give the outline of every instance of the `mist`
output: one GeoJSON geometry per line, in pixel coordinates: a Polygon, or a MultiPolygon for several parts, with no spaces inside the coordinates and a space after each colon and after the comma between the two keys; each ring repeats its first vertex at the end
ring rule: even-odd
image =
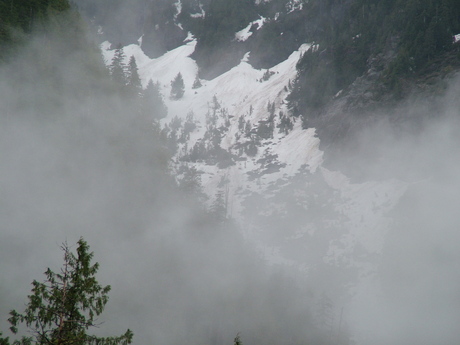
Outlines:
{"type": "MultiPolygon", "coordinates": [[[[36,35],[14,60],[0,67],[0,305],[0,325],[6,334],[8,310],[22,310],[33,279],[41,280],[47,267],[57,271],[62,261],[61,243],[65,241],[72,245],[83,235],[101,266],[98,277],[100,283],[112,285],[109,303],[100,320],[103,324],[96,332],[102,335],[118,335],[127,328],[134,330],[134,343],[177,344],[191,343],[230,344],[239,332],[244,344],[345,344],[354,342],[339,332],[349,332],[358,344],[455,344],[459,339],[460,280],[458,242],[460,174],[459,97],[460,77],[451,79],[442,95],[430,99],[412,98],[381,118],[408,114],[425,119],[412,127],[410,122],[398,125],[382,120],[359,133],[337,159],[345,171],[358,171],[361,181],[397,178],[407,184],[407,191],[390,213],[391,222],[386,234],[382,253],[375,253],[376,270],[363,282],[355,267],[324,265],[324,249],[315,242],[306,247],[288,245],[289,254],[316,270],[304,270],[288,265],[267,263],[241,235],[242,230],[232,223],[223,226],[211,219],[197,203],[177,190],[172,177],[167,174],[169,156],[149,120],[138,117],[131,104],[112,88],[96,47],[80,49],[89,42],[76,42],[69,48],[69,39],[74,33],[51,32],[36,35]],[[318,298],[326,291],[346,321],[335,321],[334,335],[318,331],[314,321],[318,298]]],[[[329,220],[331,212],[316,207],[312,213],[300,213],[279,224],[264,223],[266,241],[277,241],[304,222],[305,217],[329,220]]],[[[341,231],[343,219],[338,214],[327,238],[341,231]]],[[[287,194],[282,201],[293,202],[293,194],[287,194]]]]}
{"type": "Polygon", "coordinates": [[[412,96],[389,111],[379,112],[374,115],[381,118],[374,125],[364,129],[342,148],[342,157],[335,156],[336,161],[359,180],[373,180],[397,179],[407,184],[407,190],[388,215],[391,221],[386,233],[382,252],[378,258],[376,270],[357,293],[350,306],[350,321],[360,343],[379,344],[453,344],[459,342],[460,334],[457,326],[460,320],[458,310],[460,299],[460,276],[458,270],[460,259],[457,246],[460,239],[459,231],[460,217],[458,210],[460,203],[460,140],[458,135],[460,127],[460,104],[458,96],[460,78],[458,74],[448,79],[443,90],[435,95],[427,93],[412,96]]]}
{"type": "Polygon", "coordinates": [[[135,343],[179,344],[190,343],[231,344],[237,333],[246,343],[300,343],[317,336],[310,332],[311,320],[307,288],[294,279],[288,269],[269,267],[243,239],[237,228],[230,223],[224,226],[214,221],[195,200],[179,192],[167,170],[169,156],[158,136],[151,119],[140,118],[129,100],[119,94],[109,80],[99,52],[91,46],[92,42],[75,42],[73,27],[69,32],[47,30],[36,35],[20,50],[20,54],[0,69],[1,110],[0,142],[1,202],[0,215],[0,321],[3,333],[7,335],[9,309],[22,310],[34,279],[41,281],[47,267],[58,272],[62,262],[61,243],[66,242],[72,247],[81,235],[87,241],[101,267],[97,277],[101,285],[110,284],[112,289],[107,307],[99,320],[102,324],[95,332],[101,335],[119,335],[128,328],[133,330],[135,343]]]}

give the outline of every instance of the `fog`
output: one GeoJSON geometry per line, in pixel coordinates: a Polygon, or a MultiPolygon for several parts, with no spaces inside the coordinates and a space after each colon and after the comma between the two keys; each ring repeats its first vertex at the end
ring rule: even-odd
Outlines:
{"type": "Polygon", "coordinates": [[[135,344],[232,343],[238,332],[246,343],[299,343],[312,338],[308,289],[293,279],[287,270],[269,267],[241,237],[238,230],[230,224],[222,226],[209,217],[193,199],[179,193],[167,173],[168,155],[149,120],[136,113],[130,101],[108,82],[101,58],[96,51],[69,40],[66,32],[44,31],[32,39],[31,43],[21,49],[19,56],[0,69],[1,111],[0,142],[1,202],[0,215],[0,325],[6,336],[8,312],[12,309],[22,310],[34,279],[41,281],[47,266],[57,272],[62,262],[61,243],[65,241],[71,246],[83,235],[101,266],[97,277],[100,283],[112,285],[109,302],[99,321],[103,323],[95,332],[102,335],[119,335],[128,328],[133,330],[135,344]]]}
{"type": "MultiPolygon", "coordinates": [[[[101,267],[98,277],[100,283],[112,285],[109,302],[99,321],[104,322],[96,333],[104,335],[121,334],[127,328],[134,330],[134,343],[177,344],[191,343],[230,344],[238,333],[246,344],[346,344],[348,340],[338,335],[323,337],[314,326],[313,314],[320,291],[341,290],[343,281],[359,284],[354,268],[317,273],[314,278],[289,266],[267,264],[241,236],[238,228],[231,224],[223,226],[210,219],[196,202],[179,193],[166,173],[168,155],[147,119],[139,119],[127,101],[111,88],[95,50],[80,51],[79,45],[68,48],[65,34],[48,32],[36,36],[14,61],[0,67],[0,326],[5,335],[8,310],[23,308],[33,279],[42,280],[46,267],[58,270],[62,261],[61,243],[67,241],[71,246],[81,235],[87,240],[101,267]]],[[[353,165],[363,179],[398,177],[408,183],[408,191],[391,213],[392,225],[387,234],[383,252],[378,255],[378,269],[358,293],[343,291],[349,298],[343,308],[348,327],[359,344],[453,344],[459,342],[460,260],[457,245],[460,241],[459,224],[460,159],[458,78],[453,78],[442,96],[431,99],[412,99],[393,111],[427,118],[415,128],[406,124],[396,131],[386,120],[363,131],[342,155],[342,164],[353,165]]],[[[284,229],[299,223],[302,219],[291,219],[284,229]]],[[[326,216],[317,212],[316,219],[326,216]]]]}
{"type": "Polygon", "coordinates": [[[358,176],[377,179],[397,178],[408,183],[408,190],[390,213],[391,225],[386,235],[384,247],[378,262],[378,269],[370,284],[364,286],[359,298],[355,298],[350,311],[351,322],[357,334],[361,334],[363,343],[376,344],[455,344],[460,340],[458,307],[460,302],[460,275],[458,269],[460,262],[458,249],[460,216],[458,210],[460,203],[460,139],[458,135],[460,127],[459,75],[449,78],[444,89],[435,96],[425,93],[410,97],[390,112],[376,114],[385,118],[372,127],[362,131],[344,151],[341,164],[347,164],[350,171],[359,171],[358,176]]]}

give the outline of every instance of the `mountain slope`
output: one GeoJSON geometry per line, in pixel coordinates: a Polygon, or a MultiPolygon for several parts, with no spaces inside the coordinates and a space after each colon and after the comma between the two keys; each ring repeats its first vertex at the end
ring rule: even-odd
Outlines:
{"type": "MultiPolygon", "coordinates": [[[[238,66],[211,80],[203,81],[201,87],[193,89],[192,85],[197,75],[197,66],[189,56],[193,51],[196,41],[191,38],[183,45],[156,59],[147,58],[138,45],[131,45],[124,48],[126,56],[135,55],[144,86],[151,79],[160,83],[169,111],[168,117],[162,121],[164,135],[173,143],[174,155],[171,165],[179,185],[190,178],[190,170],[200,182],[211,209],[220,195],[224,200],[224,216],[234,218],[241,226],[248,240],[257,244],[266,257],[273,262],[294,264],[312,270],[316,262],[326,261],[328,265],[352,265],[363,270],[360,274],[376,268],[367,261],[368,256],[381,253],[387,215],[403,193],[407,184],[395,180],[352,184],[342,173],[330,171],[321,166],[323,154],[319,149],[320,142],[313,128],[304,129],[300,119],[288,115],[285,99],[288,94],[290,82],[296,76],[296,63],[310,45],[304,45],[287,59],[269,70],[258,70],[249,65],[246,56],[238,66]],[[184,76],[185,95],[179,100],[170,99],[171,81],[179,72],[184,76]],[[296,254],[291,250],[294,244],[300,248],[296,254]],[[192,129],[186,130],[187,123],[193,124],[192,129]],[[358,258],[356,252],[358,246],[362,252],[358,258]],[[290,223],[290,229],[285,229],[284,223],[290,223]]],[[[104,43],[104,55],[107,62],[111,60],[113,51],[107,49],[111,44],[104,43]]]]}

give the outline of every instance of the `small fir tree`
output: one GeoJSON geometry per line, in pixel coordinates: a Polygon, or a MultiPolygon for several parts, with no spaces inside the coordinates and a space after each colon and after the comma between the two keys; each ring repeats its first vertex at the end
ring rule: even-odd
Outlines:
{"type": "Polygon", "coordinates": [[[215,199],[210,209],[211,215],[220,223],[224,223],[227,219],[227,207],[225,198],[224,191],[219,189],[216,194],[215,199]]]}
{"type": "Polygon", "coordinates": [[[134,56],[131,56],[129,61],[128,68],[127,83],[130,93],[134,96],[138,96],[141,94],[142,90],[142,86],[141,81],[138,70],[137,64],[134,56]]]}
{"type": "Polygon", "coordinates": [[[127,68],[124,61],[125,59],[124,50],[123,52],[123,48],[120,43],[116,49],[110,65],[110,72],[113,80],[119,85],[125,86],[127,83],[126,74],[125,72],[127,68]]]}
{"type": "Polygon", "coordinates": [[[163,97],[160,91],[160,87],[159,83],[154,83],[151,79],[143,93],[142,104],[142,113],[146,116],[152,116],[154,121],[155,120],[161,119],[167,116],[168,110],[164,102],[163,97]]]}
{"type": "Polygon", "coordinates": [[[239,332],[236,337],[234,339],[234,345],[242,345],[242,341],[241,340],[239,332]]]}
{"type": "Polygon", "coordinates": [[[171,83],[171,94],[170,94],[172,99],[177,100],[183,97],[185,90],[184,81],[182,76],[180,72],[177,75],[171,83]]]}
{"type": "Polygon", "coordinates": [[[198,76],[199,75],[197,75],[194,82],[192,86],[193,89],[196,89],[202,87],[202,84],[198,76]]]}
{"type": "MultiPolygon", "coordinates": [[[[29,301],[24,312],[20,313],[15,310],[9,312],[11,316],[8,320],[11,325],[10,330],[17,335],[19,324],[24,324],[33,336],[23,337],[12,344],[17,345],[126,345],[132,342],[133,333],[128,329],[123,335],[115,337],[97,337],[86,333],[89,328],[97,326],[96,317],[101,314],[108,300],[107,294],[110,290],[110,286],[100,286],[95,277],[99,267],[98,263],[92,264],[93,253],[89,251],[89,245],[80,237],[75,256],[65,242],[62,246],[64,253],[64,264],[59,273],[55,273],[48,268],[45,273],[46,279],[44,283],[33,280],[32,294],[28,296],[29,301]]],[[[4,345],[8,344],[8,338],[0,338],[0,344],[4,345]]]]}

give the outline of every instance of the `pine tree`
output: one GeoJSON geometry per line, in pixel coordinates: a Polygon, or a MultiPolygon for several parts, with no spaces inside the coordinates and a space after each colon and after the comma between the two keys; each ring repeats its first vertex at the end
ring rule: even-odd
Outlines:
{"type": "Polygon", "coordinates": [[[238,333],[236,337],[234,339],[234,345],[242,345],[242,341],[241,341],[239,333],[238,333]]]}
{"type": "Polygon", "coordinates": [[[8,338],[4,338],[2,337],[2,333],[0,330],[0,345],[9,345],[9,338],[7,337],[8,338]]]}
{"type": "Polygon", "coordinates": [[[123,48],[120,43],[116,49],[112,61],[111,60],[110,70],[112,78],[118,85],[124,86],[127,84],[127,80],[125,72],[127,68],[124,62],[125,58],[123,48]]]}
{"type": "Polygon", "coordinates": [[[182,76],[180,72],[177,75],[171,83],[171,94],[170,94],[172,99],[177,100],[183,97],[185,90],[184,81],[182,76]]]}
{"type": "Polygon", "coordinates": [[[203,203],[207,200],[207,195],[203,191],[200,172],[193,166],[189,166],[184,164],[180,167],[180,171],[182,174],[182,178],[178,179],[178,183],[179,189],[181,189],[185,194],[189,196],[193,196],[199,200],[203,203]]]}
{"type": "Polygon", "coordinates": [[[139,74],[137,64],[135,59],[134,56],[131,56],[128,64],[128,68],[127,83],[130,93],[134,96],[138,96],[141,94],[142,90],[141,80],[139,74]]]}
{"type": "Polygon", "coordinates": [[[223,190],[219,189],[216,194],[215,199],[213,203],[210,208],[211,214],[218,222],[223,223],[227,218],[227,207],[225,199],[223,190]]]}
{"type": "MultiPolygon", "coordinates": [[[[9,321],[11,325],[10,329],[14,335],[18,333],[18,324],[25,324],[32,336],[28,337],[23,336],[20,340],[12,344],[17,345],[126,345],[131,343],[133,334],[129,329],[123,335],[116,337],[97,337],[86,333],[89,328],[97,326],[95,317],[101,314],[108,300],[107,294],[110,290],[110,286],[100,286],[95,277],[99,267],[98,263],[92,264],[93,253],[89,251],[89,245],[80,237],[75,256],[65,242],[62,246],[64,253],[64,263],[59,273],[55,273],[48,268],[45,273],[47,279],[42,283],[34,280],[31,294],[24,313],[19,313],[15,310],[11,311],[9,321]]],[[[0,345],[8,344],[8,338],[0,338],[0,345]]]]}
{"type": "Polygon", "coordinates": [[[199,75],[197,75],[193,84],[192,88],[195,89],[202,87],[202,84],[198,76],[199,75]]]}
{"type": "Polygon", "coordinates": [[[190,137],[190,133],[194,131],[196,129],[196,125],[193,111],[190,111],[187,115],[184,123],[183,130],[183,134],[182,134],[186,142],[187,141],[188,141],[190,137]]]}
{"type": "Polygon", "coordinates": [[[151,117],[155,120],[161,119],[167,116],[168,110],[165,104],[162,96],[160,90],[160,86],[158,83],[154,83],[151,79],[143,93],[142,104],[142,112],[144,116],[151,117]]]}

